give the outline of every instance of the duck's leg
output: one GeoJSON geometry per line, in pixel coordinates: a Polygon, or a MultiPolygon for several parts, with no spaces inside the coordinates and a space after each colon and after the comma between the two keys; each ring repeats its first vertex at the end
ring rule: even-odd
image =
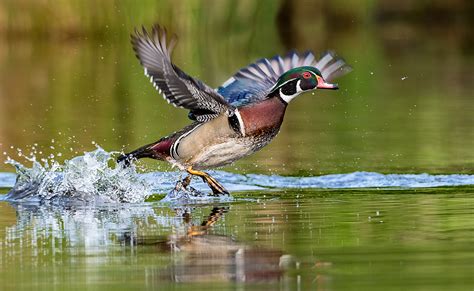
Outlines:
{"type": "Polygon", "coordinates": [[[185,177],[182,181],[182,185],[185,189],[186,188],[190,185],[192,176],[190,173],[189,175],[185,177]]]}
{"type": "Polygon", "coordinates": [[[189,167],[188,166],[187,171],[189,174],[198,176],[202,178],[204,182],[206,182],[213,192],[213,194],[224,194],[229,195],[229,192],[215,179],[207,173],[206,172],[198,171],[191,168],[193,167],[189,167]]]}
{"type": "Polygon", "coordinates": [[[179,180],[176,184],[175,186],[175,190],[179,191],[182,190],[187,190],[187,188],[191,182],[192,175],[189,174],[189,175],[184,178],[183,180],[179,180]]]}

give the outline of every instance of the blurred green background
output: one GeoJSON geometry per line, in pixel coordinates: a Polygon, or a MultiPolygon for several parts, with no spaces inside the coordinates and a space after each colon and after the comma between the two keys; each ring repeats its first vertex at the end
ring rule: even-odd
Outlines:
{"type": "MultiPolygon", "coordinates": [[[[46,157],[53,153],[58,160],[70,158],[82,152],[94,149],[93,141],[107,150],[130,150],[155,140],[189,123],[186,111],[170,107],[150,85],[132,51],[128,37],[135,27],[160,23],[180,37],[173,59],[186,72],[201,79],[216,88],[237,70],[259,58],[282,54],[292,49],[312,50],[318,54],[332,48],[354,67],[354,71],[338,81],[342,90],[303,95],[290,104],[282,131],[272,144],[255,155],[226,168],[231,171],[307,175],[356,171],[455,173],[474,173],[474,106],[473,1],[374,1],[269,1],[182,1],[2,0],[0,4],[0,144],[1,162],[7,155],[17,159],[18,148],[27,153],[35,143],[38,157],[46,157]]],[[[148,170],[168,169],[167,165],[152,161],[143,161],[148,170]]],[[[14,169],[1,163],[0,170],[9,172],[14,169]]]]}

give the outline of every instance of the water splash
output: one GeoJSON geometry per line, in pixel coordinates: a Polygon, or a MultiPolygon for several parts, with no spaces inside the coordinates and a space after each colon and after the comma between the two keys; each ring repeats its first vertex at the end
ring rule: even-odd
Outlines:
{"type": "Polygon", "coordinates": [[[113,154],[98,147],[95,151],[87,152],[82,155],[66,161],[62,164],[55,162],[41,164],[34,159],[30,160],[34,163],[30,169],[10,158],[7,162],[15,167],[18,175],[15,185],[6,198],[10,200],[34,202],[41,201],[64,201],[99,202],[141,202],[152,193],[148,184],[136,171],[135,167],[123,167],[116,165],[112,156],[113,154]],[[109,163],[116,166],[110,168],[109,163]]]}
{"type": "Polygon", "coordinates": [[[162,201],[174,204],[195,203],[206,203],[212,201],[229,201],[233,199],[229,196],[221,197],[214,197],[209,193],[209,189],[202,184],[197,184],[200,190],[189,187],[189,190],[178,190],[174,189],[176,181],[180,180],[181,173],[175,172],[158,172],[147,174],[141,174],[137,173],[135,166],[123,167],[117,164],[114,157],[117,152],[108,152],[98,146],[95,151],[85,153],[61,164],[53,159],[42,159],[43,165],[33,156],[26,158],[33,163],[31,169],[10,158],[5,162],[16,168],[17,176],[15,185],[7,184],[15,181],[9,173],[0,173],[0,184],[4,187],[13,187],[4,199],[9,201],[33,204],[44,203],[61,205],[119,203],[136,203],[143,202],[152,194],[158,192],[167,192],[168,194],[162,201]]]}
{"type": "MultiPolygon", "coordinates": [[[[123,202],[136,203],[142,202],[153,193],[168,193],[162,202],[181,203],[195,203],[215,201],[216,197],[210,196],[208,186],[195,178],[189,191],[174,191],[175,183],[182,177],[180,172],[154,172],[139,174],[134,166],[124,168],[115,163],[114,152],[107,152],[98,146],[95,151],[89,152],[60,164],[54,161],[43,160],[43,165],[34,159],[30,159],[33,164],[31,169],[9,158],[8,163],[15,167],[17,172],[16,184],[11,173],[0,173],[0,187],[13,187],[5,199],[12,201],[34,203],[50,201],[61,204],[88,203],[119,203],[123,202]]],[[[285,177],[276,175],[238,174],[221,171],[214,171],[210,173],[223,184],[230,192],[238,191],[298,188],[324,188],[333,189],[356,188],[381,188],[398,187],[405,188],[428,187],[474,185],[474,175],[453,174],[447,175],[413,174],[384,174],[369,172],[358,172],[343,174],[336,174],[312,177],[285,177]]],[[[216,199],[222,202],[231,200],[228,196],[216,199]]]]}
{"type": "Polygon", "coordinates": [[[175,188],[170,191],[160,202],[169,203],[173,204],[176,203],[182,204],[187,203],[185,204],[193,203],[191,204],[200,203],[205,203],[218,201],[219,202],[229,202],[234,201],[233,197],[229,195],[214,195],[202,192],[190,186],[186,189],[182,188],[182,183],[178,182],[175,187],[175,188]]]}

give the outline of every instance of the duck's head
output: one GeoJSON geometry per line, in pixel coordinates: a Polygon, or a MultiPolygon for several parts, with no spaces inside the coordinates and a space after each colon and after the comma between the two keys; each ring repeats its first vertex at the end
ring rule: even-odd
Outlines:
{"type": "Polygon", "coordinates": [[[287,103],[288,103],[297,96],[302,93],[318,89],[338,89],[337,84],[326,83],[321,73],[317,68],[310,66],[303,66],[289,70],[280,76],[277,82],[273,87],[269,95],[274,96],[278,96],[287,103]]]}

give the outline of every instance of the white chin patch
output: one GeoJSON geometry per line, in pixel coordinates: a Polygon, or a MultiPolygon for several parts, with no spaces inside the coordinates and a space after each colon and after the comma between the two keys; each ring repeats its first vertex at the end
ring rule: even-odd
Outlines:
{"type": "Polygon", "coordinates": [[[301,93],[303,90],[301,88],[300,84],[301,80],[298,80],[297,84],[296,85],[296,93],[292,95],[285,95],[280,88],[280,95],[283,100],[287,103],[288,103],[301,93]]]}

